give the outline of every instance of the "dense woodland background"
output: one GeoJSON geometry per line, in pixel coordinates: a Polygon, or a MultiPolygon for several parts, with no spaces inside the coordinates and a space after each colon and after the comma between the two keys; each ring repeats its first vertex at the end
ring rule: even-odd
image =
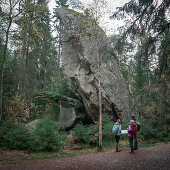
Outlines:
{"type": "MultiPolygon", "coordinates": [[[[1,147],[13,149],[46,150],[57,150],[62,145],[65,138],[64,132],[55,124],[56,116],[58,113],[58,107],[53,102],[48,102],[37,100],[33,97],[43,92],[47,94],[56,94],[76,98],[75,92],[69,81],[62,71],[62,45],[60,37],[60,31],[62,28],[55,12],[51,15],[48,6],[48,0],[0,0],[0,119],[1,123],[0,132],[1,147]],[[34,134],[31,136],[23,125],[31,120],[43,118],[34,134]],[[38,106],[30,110],[30,119],[23,119],[23,113],[27,108],[31,108],[32,101],[38,106]],[[52,117],[43,119],[44,115],[49,115],[52,117]],[[46,134],[49,139],[44,140],[46,134]],[[64,138],[57,138],[61,136],[64,138]]],[[[139,119],[142,124],[141,137],[148,139],[152,138],[167,139],[170,131],[170,100],[169,96],[170,84],[169,76],[170,72],[170,1],[169,0],[131,0],[122,7],[117,8],[111,17],[113,19],[123,19],[126,24],[118,29],[120,33],[109,36],[108,39],[111,45],[108,50],[112,53],[118,64],[129,89],[130,96],[136,106],[136,112],[139,113],[139,119]]],[[[78,142],[90,143],[89,134],[95,134],[98,130],[98,125],[93,125],[87,126],[80,122],[74,128],[75,133],[74,137],[78,142]]],[[[108,116],[104,115],[103,122],[103,140],[114,140],[110,131],[113,123],[108,116]]],[[[56,7],[62,6],[69,8],[82,10],[82,5],[80,1],[72,0],[56,0],[56,7]]],[[[92,14],[90,9],[84,9],[84,14],[90,17],[92,14]]],[[[97,144],[98,139],[95,139],[97,144]]]]}

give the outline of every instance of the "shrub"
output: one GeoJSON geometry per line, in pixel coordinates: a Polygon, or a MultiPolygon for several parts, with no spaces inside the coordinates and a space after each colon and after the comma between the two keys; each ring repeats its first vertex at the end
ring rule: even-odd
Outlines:
{"type": "Polygon", "coordinates": [[[7,135],[10,131],[16,127],[16,126],[13,122],[12,120],[5,120],[7,121],[3,121],[0,127],[0,147],[4,147],[8,146],[7,141],[5,137],[5,135],[7,135]]]}
{"type": "Polygon", "coordinates": [[[90,140],[89,129],[87,126],[83,126],[82,124],[77,124],[73,129],[73,137],[75,141],[80,143],[83,144],[89,144],[90,140]]]}
{"type": "Polygon", "coordinates": [[[24,116],[23,114],[24,110],[26,107],[26,103],[24,103],[24,100],[23,102],[17,93],[12,99],[10,102],[9,106],[7,108],[7,116],[11,118],[14,123],[17,124],[21,121],[23,120],[23,116],[24,116]]]}
{"type": "Polygon", "coordinates": [[[11,121],[10,120],[3,122],[3,123],[0,128],[0,146],[6,148],[10,149],[25,150],[32,150],[32,145],[35,140],[34,139],[34,135],[33,137],[23,123],[18,123],[20,124],[16,125],[11,121]]]}
{"type": "Polygon", "coordinates": [[[150,119],[140,118],[139,121],[141,125],[141,129],[139,135],[143,138],[147,140],[149,139],[153,139],[161,137],[162,135],[160,134],[161,130],[158,124],[159,123],[156,123],[154,119],[150,119]]]}
{"type": "Polygon", "coordinates": [[[58,151],[64,143],[65,137],[65,135],[60,132],[59,129],[59,125],[54,121],[50,120],[50,118],[44,118],[46,119],[42,119],[37,125],[37,128],[35,130],[36,141],[38,144],[38,150],[43,151],[58,151]]]}
{"type": "Polygon", "coordinates": [[[111,119],[107,114],[103,114],[102,117],[102,128],[103,140],[106,141],[113,141],[114,136],[112,132],[112,128],[114,124],[114,123],[111,119]]]}
{"type": "Polygon", "coordinates": [[[91,146],[95,146],[99,144],[99,125],[98,124],[94,124],[90,126],[89,127],[89,132],[91,139],[90,140],[90,144],[91,146]]]}
{"type": "Polygon", "coordinates": [[[27,127],[22,123],[20,123],[17,125],[13,123],[13,122],[9,120],[2,123],[0,127],[0,147],[6,148],[9,149],[26,150],[33,151],[58,151],[63,144],[64,144],[65,136],[62,132],[59,131],[59,127],[56,122],[51,120],[49,118],[47,119],[42,119],[37,125],[36,129],[32,130],[34,131],[29,131],[27,127]]]}
{"type": "MultiPolygon", "coordinates": [[[[83,126],[82,124],[78,124],[74,127],[73,132],[73,136],[76,141],[76,142],[81,143],[91,144],[95,146],[95,145],[99,143],[99,123],[88,126],[83,126]]],[[[102,117],[102,135],[103,143],[107,143],[114,140],[114,135],[112,133],[112,128],[114,123],[113,122],[109,116],[105,114],[103,114],[102,117]]]]}

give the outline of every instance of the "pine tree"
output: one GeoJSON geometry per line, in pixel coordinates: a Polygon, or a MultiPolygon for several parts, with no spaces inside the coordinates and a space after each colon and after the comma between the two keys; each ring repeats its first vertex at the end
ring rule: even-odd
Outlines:
{"type": "Polygon", "coordinates": [[[126,40],[131,40],[132,43],[136,52],[134,59],[134,78],[135,84],[133,82],[135,95],[136,103],[140,105],[140,111],[145,112],[145,115],[157,115],[162,110],[162,115],[167,115],[167,110],[169,109],[168,90],[168,85],[169,83],[166,78],[169,73],[168,60],[169,56],[168,51],[168,35],[170,23],[168,20],[168,10],[170,5],[170,1],[166,0],[158,1],[151,1],[141,0],[137,1],[131,0],[122,7],[119,7],[117,11],[113,14],[112,18],[120,19],[125,18],[129,18],[125,21],[125,25],[122,29],[123,39],[126,40]],[[136,96],[140,96],[140,100],[136,100],[139,98],[136,96]],[[162,101],[162,103],[159,102],[162,101]]]}
{"type": "Polygon", "coordinates": [[[18,89],[22,99],[31,100],[32,96],[35,91],[40,90],[52,89],[55,85],[54,80],[56,76],[57,64],[57,53],[56,48],[54,45],[54,41],[52,35],[50,24],[51,19],[50,18],[50,13],[47,4],[46,0],[40,0],[36,2],[31,1],[27,1],[24,3],[22,3],[21,9],[23,12],[22,16],[18,19],[17,23],[18,27],[18,32],[14,36],[15,44],[17,44],[16,55],[21,56],[22,59],[20,67],[21,68],[20,73],[18,89]]]}
{"type": "Polygon", "coordinates": [[[17,6],[20,5],[21,0],[10,0],[6,1],[2,0],[1,2],[0,11],[0,18],[1,24],[2,38],[4,41],[3,53],[1,59],[0,76],[0,123],[1,121],[3,112],[2,108],[3,108],[2,104],[3,92],[3,86],[4,70],[6,61],[7,53],[9,42],[9,38],[12,24],[13,24],[15,19],[19,16],[22,11],[18,10],[17,11],[17,6]]]}
{"type": "Polygon", "coordinates": [[[56,48],[54,45],[54,40],[52,36],[52,33],[50,24],[51,19],[50,18],[50,13],[47,4],[46,0],[45,0],[38,1],[38,4],[41,4],[45,6],[45,10],[43,11],[41,20],[38,26],[38,29],[42,31],[43,38],[37,38],[36,41],[38,45],[35,51],[35,52],[39,58],[39,64],[40,82],[39,86],[40,85],[39,89],[49,89],[53,88],[53,86],[56,86],[52,82],[53,79],[56,79],[57,75],[55,74],[54,76],[54,72],[56,73],[59,67],[57,61],[58,58],[56,48]],[[50,87],[51,85],[51,88],[50,87]]]}

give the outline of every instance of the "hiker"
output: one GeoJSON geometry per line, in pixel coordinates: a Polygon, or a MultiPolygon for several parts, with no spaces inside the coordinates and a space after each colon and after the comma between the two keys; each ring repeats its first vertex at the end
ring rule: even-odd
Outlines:
{"type": "MultiPolygon", "coordinates": [[[[138,150],[138,145],[137,134],[135,135],[134,133],[133,142],[134,146],[133,144],[134,147],[134,150],[138,150]]],[[[132,121],[133,119],[135,124],[136,123],[136,128],[138,133],[140,130],[140,123],[138,122],[136,122],[135,115],[133,113],[131,117],[132,117],[132,121]]]]}
{"type": "MultiPolygon", "coordinates": [[[[137,143],[138,143],[137,138],[137,133],[133,135],[133,142],[134,150],[138,150],[137,143]]],[[[136,125],[135,118],[134,114],[132,114],[131,118],[132,116],[132,120],[134,120],[134,122],[136,125]]]]}
{"type": "Polygon", "coordinates": [[[134,152],[134,147],[133,143],[134,135],[136,136],[137,135],[136,122],[135,124],[134,120],[131,120],[129,125],[128,128],[128,136],[130,144],[131,152],[129,153],[133,154],[134,152]]]}
{"type": "Polygon", "coordinates": [[[117,120],[112,129],[113,134],[114,132],[116,143],[116,152],[120,152],[121,151],[119,147],[119,143],[121,132],[121,123],[120,119],[117,119],[117,120]]]}

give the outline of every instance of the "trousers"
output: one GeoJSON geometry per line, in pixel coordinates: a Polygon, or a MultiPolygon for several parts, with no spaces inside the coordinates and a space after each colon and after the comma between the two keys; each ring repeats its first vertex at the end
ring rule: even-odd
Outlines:
{"type": "Polygon", "coordinates": [[[115,134],[116,145],[116,149],[120,148],[119,147],[119,144],[120,136],[116,135],[115,134]]]}
{"type": "Polygon", "coordinates": [[[138,135],[134,135],[133,138],[133,143],[134,149],[138,149],[137,143],[138,145],[137,136],[138,135]]]}
{"type": "Polygon", "coordinates": [[[129,137],[130,149],[131,147],[131,152],[134,152],[133,143],[133,136],[129,136],[128,139],[129,137]]]}

